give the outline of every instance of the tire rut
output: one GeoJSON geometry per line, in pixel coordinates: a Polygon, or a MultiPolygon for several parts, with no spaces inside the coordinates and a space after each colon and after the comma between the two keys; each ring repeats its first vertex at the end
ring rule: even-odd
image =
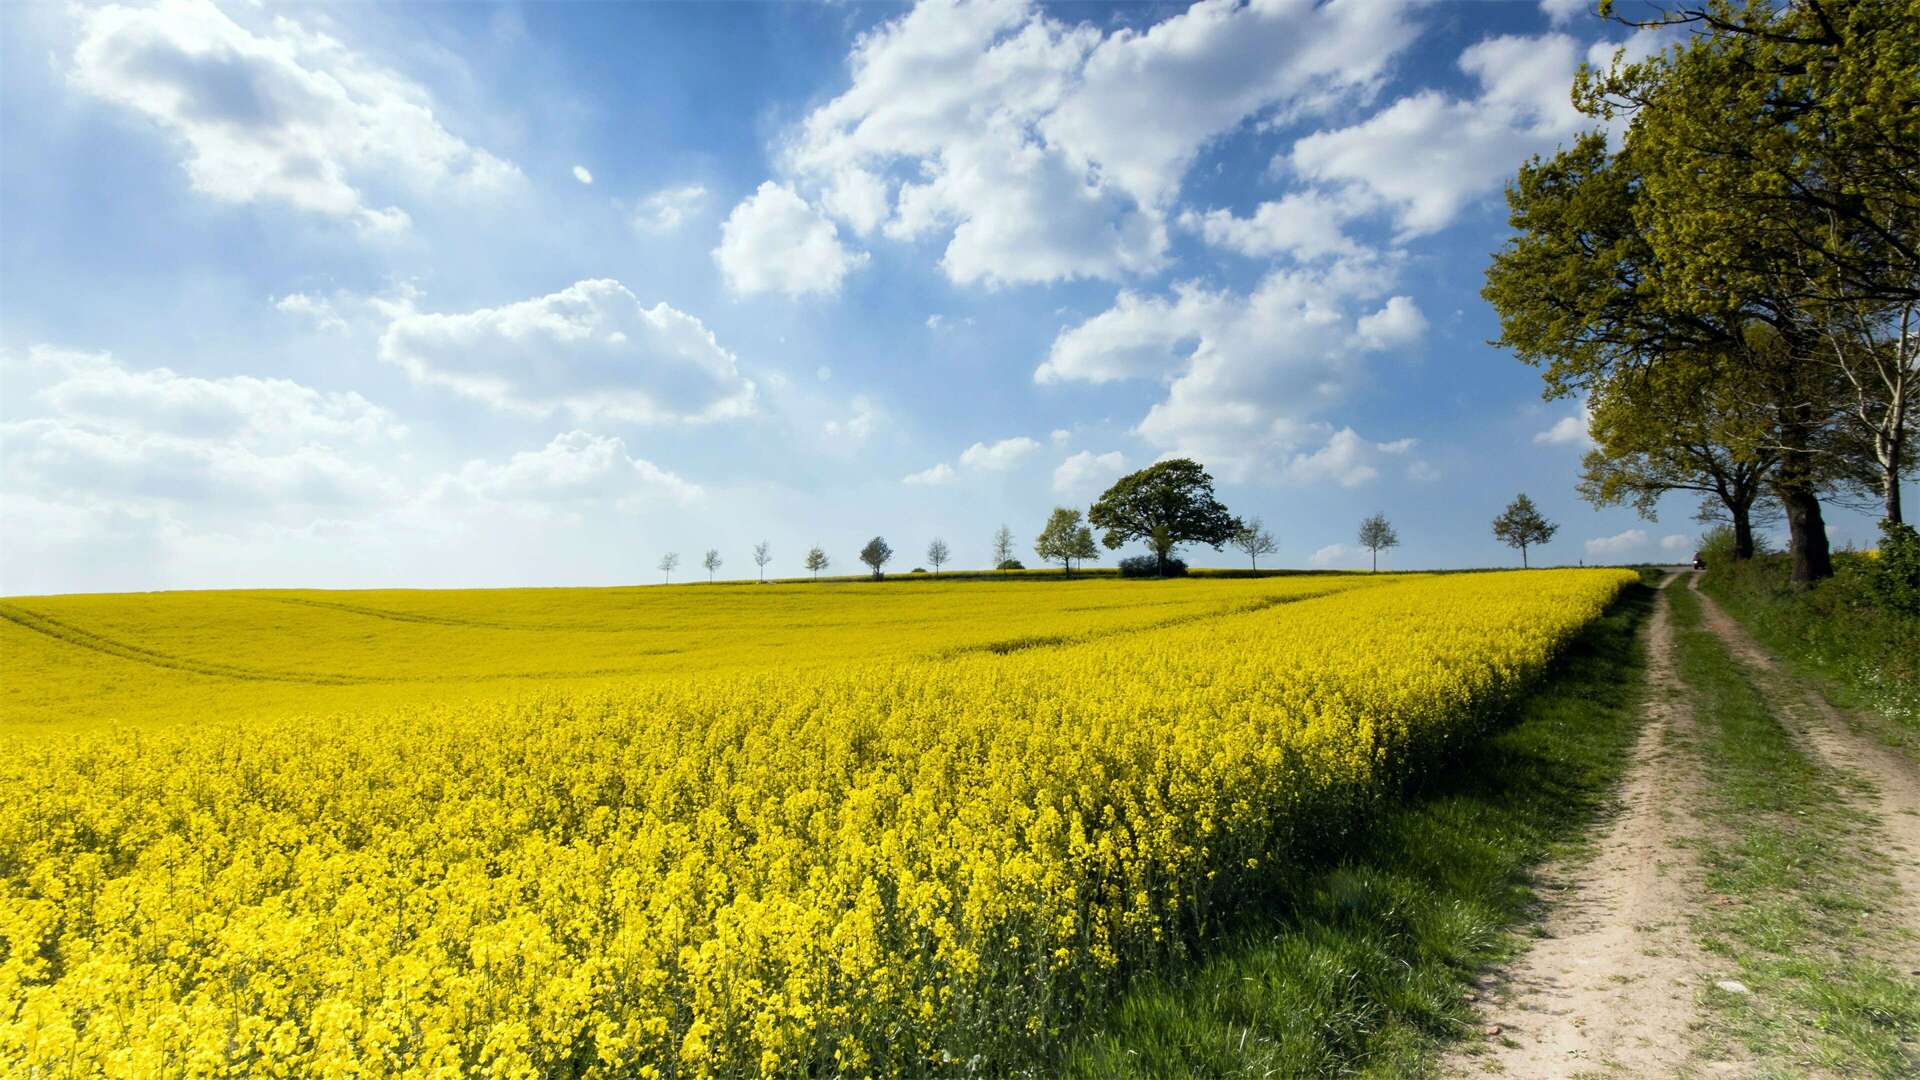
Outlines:
{"type": "Polygon", "coordinates": [[[1672,657],[1673,633],[1664,592],[1644,633],[1648,656],[1645,719],[1621,793],[1621,806],[1590,857],[1547,868],[1541,891],[1549,896],[1539,939],[1506,970],[1483,982],[1493,996],[1483,1021],[1496,1036],[1452,1057],[1442,1072],[1449,1075],[1494,1074],[1516,1077],[1671,1076],[1686,1070],[1691,1057],[1699,991],[1711,981],[1715,965],[1692,938],[1688,915],[1703,890],[1701,869],[1683,840],[1700,829],[1691,809],[1699,793],[1698,771],[1688,767],[1682,737],[1692,731],[1693,718],[1672,657]]]}

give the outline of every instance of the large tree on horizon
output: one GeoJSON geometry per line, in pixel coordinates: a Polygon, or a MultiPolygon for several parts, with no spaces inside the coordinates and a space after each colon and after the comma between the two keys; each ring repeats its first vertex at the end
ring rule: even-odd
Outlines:
{"type": "Polygon", "coordinates": [[[1215,497],[1212,478],[1196,461],[1175,457],[1119,478],[1095,503],[1086,517],[1092,527],[1104,530],[1101,541],[1108,549],[1117,549],[1132,540],[1145,541],[1154,553],[1160,574],[1166,574],[1173,550],[1182,543],[1203,543],[1218,549],[1230,541],[1241,525],[1215,497]]]}

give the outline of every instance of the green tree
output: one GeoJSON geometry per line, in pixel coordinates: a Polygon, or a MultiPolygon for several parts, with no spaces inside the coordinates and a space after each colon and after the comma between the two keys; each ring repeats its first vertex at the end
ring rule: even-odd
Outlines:
{"type": "Polygon", "coordinates": [[[1372,557],[1371,571],[1377,572],[1377,559],[1380,551],[1396,547],[1400,542],[1395,529],[1383,513],[1375,513],[1361,522],[1358,535],[1360,545],[1369,549],[1372,557]]]}
{"type": "Polygon", "coordinates": [[[1006,565],[1014,561],[1014,536],[1010,528],[1004,524],[995,532],[992,548],[992,561],[995,568],[1004,571],[1009,567],[1006,565]]]}
{"type": "Polygon", "coordinates": [[[874,536],[860,551],[858,557],[860,561],[870,567],[873,577],[877,580],[883,577],[883,567],[893,557],[894,551],[881,536],[874,536]]]}
{"type": "Polygon", "coordinates": [[[1068,553],[1069,558],[1075,562],[1082,564],[1089,559],[1098,561],[1102,555],[1090,528],[1083,524],[1074,530],[1068,553]]]}
{"type": "Polygon", "coordinates": [[[816,545],[809,550],[804,559],[803,567],[811,571],[816,581],[820,571],[829,567],[831,560],[821,547],[816,545]]]}
{"type": "Polygon", "coordinates": [[[1212,477],[1196,462],[1183,458],[1165,460],[1121,478],[1092,506],[1087,519],[1093,527],[1104,530],[1101,541],[1108,549],[1117,549],[1132,540],[1144,540],[1153,552],[1162,575],[1175,548],[1182,543],[1205,543],[1218,550],[1242,526],[1214,496],[1212,477]]]}
{"type": "Polygon", "coordinates": [[[1595,447],[1583,459],[1579,495],[1597,507],[1630,503],[1647,521],[1658,521],[1660,498],[1673,490],[1695,492],[1717,503],[1716,519],[1723,518],[1733,526],[1735,558],[1752,559],[1754,511],[1778,455],[1772,445],[1772,408],[1756,402],[1754,388],[1744,384],[1741,366],[1673,365],[1618,375],[1604,383],[1587,399],[1588,433],[1595,447]]]}
{"type": "Polygon", "coordinates": [[[1545,519],[1528,496],[1522,493],[1492,522],[1493,535],[1504,543],[1521,551],[1523,558],[1523,567],[1528,566],[1527,551],[1530,546],[1549,543],[1560,526],[1545,519]]]}
{"type": "Polygon", "coordinates": [[[1070,575],[1074,556],[1076,534],[1082,527],[1082,513],[1077,510],[1057,506],[1051,513],[1043,529],[1035,540],[1035,552],[1043,562],[1057,560],[1062,563],[1064,573],[1070,575]]]}
{"type": "Polygon", "coordinates": [[[1796,580],[1809,581],[1832,573],[1818,491],[1830,478],[1831,467],[1820,459],[1820,447],[1838,418],[1838,379],[1794,348],[1804,333],[1805,307],[1791,295],[1700,295],[1680,289],[1663,253],[1656,251],[1638,222],[1645,203],[1643,178],[1631,148],[1609,155],[1604,138],[1596,133],[1554,157],[1524,164],[1507,193],[1515,235],[1489,262],[1483,294],[1501,316],[1501,343],[1524,361],[1541,367],[1549,398],[1600,393],[1610,384],[1680,368],[1703,380],[1736,369],[1746,396],[1765,410],[1768,445],[1776,459],[1771,480],[1788,518],[1796,580]]]}
{"type": "Polygon", "coordinates": [[[941,567],[950,560],[950,548],[944,540],[936,537],[929,544],[926,554],[928,562],[933,566],[935,577],[939,574],[941,567]]]}
{"type": "Polygon", "coordinates": [[[1271,533],[1265,529],[1263,522],[1258,516],[1247,520],[1233,535],[1230,542],[1235,547],[1250,557],[1252,568],[1257,570],[1259,556],[1277,552],[1277,542],[1271,533]]]}

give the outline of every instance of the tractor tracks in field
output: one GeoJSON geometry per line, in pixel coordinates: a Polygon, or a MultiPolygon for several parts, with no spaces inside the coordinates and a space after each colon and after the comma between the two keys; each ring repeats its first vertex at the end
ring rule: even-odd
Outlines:
{"type": "Polygon", "coordinates": [[[1662,595],[1644,634],[1648,665],[1644,725],[1636,743],[1616,812],[1607,823],[1592,854],[1545,868],[1538,888],[1546,903],[1535,943],[1515,962],[1480,983],[1487,996],[1482,1033],[1488,1038],[1451,1057],[1443,1071],[1452,1075],[1495,1074],[1522,1079],[1608,1075],[1647,1077],[1676,1075],[1688,1061],[1698,993],[1716,966],[1689,932],[1688,911],[1701,892],[1702,872],[1684,839],[1700,827],[1692,811],[1699,781],[1680,745],[1692,734],[1693,716],[1674,665],[1668,599],[1662,595]]]}
{"type": "Polygon", "coordinates": [[[1798,744],[1840,777],[1853,804],[1875,821],[1881,834],[1873,845],[1898,885],[1897,914],[1901,927],[1920,935],[1920,770],[1910,757],[1871,737],[1812,688],[1797,682],[1744,628],[1698,588],[1698,574],[1689,584],[1702,609],[1705,622],[1724,646],[1766,690],[1775,707],[1775,715],[1798,744]]]}

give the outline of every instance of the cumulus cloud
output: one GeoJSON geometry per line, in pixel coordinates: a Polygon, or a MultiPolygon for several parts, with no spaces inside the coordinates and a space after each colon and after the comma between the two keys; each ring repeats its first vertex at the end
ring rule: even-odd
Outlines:
{"type": "Polygon", "coordinates": [[[673,231],[704,205],[708,194],[704,186],[695,184],[679,186],[658,191],[641,200],[633,218],[634,226],[644,232],[658,234],[673,231]]]}
{"type": "Polygon", "coordinates": [[[353,222],[371,233],[406,229],[411,221],[406,210],[368,193],[402,188],[421,193],[488,193],[517,182],[516,167],[452,135],[441,125],[425,88],[281,14],[252,28],[239,24],[207,0],[166,0],[148,7],[103,6],[84,12],[70,77],[84,92],[143,115],[179,142],[194,189],[219,200],[241,203],[272,202],[353,222]]]}
{"type": "Polygon", "coordinates": [[[861,236],[878,229],[895,240],[943,239],[942,269],[955,282],[993,285],[1139,275],[1160,268],[1167,250],[1166,213],[1201,148],[1255,116],[1305,116],[1372,92],[1392,57],[1412,42],[1414,30],[1401,4],[1200,3],[1143,31],[1063,23],[1023,0],[931,0],[861,36],[849,58],[850,84],[843,93],[811,112],[787,140],[782,167],[861,236]]]}
{"type": "Polygon", "coordinates": [[[867,253],[850,251],[839,242],[837,226],[788,187],[768,181],[733,209],[723,226],[721,242],[712,253],[730,289],[741,294],[777,292],[794,297],[837,293],[845,276],[866,262],[867,253]]]}
{"type": "Polygon", "coordinates": [[[1429,89],[1399,99],[1353,127],[1316,132],[1295,142],[1287,156],[1275,163],[1301,178],[1367,197],[1388,210],[1405,236],[1428,233],[1449,225],[1470,202],[1497,191],[1513,172],[1513,163],[1571,141],[1574,135],[1597,124],[1574,109],[1569,98],[1573,75],[1584,58],[1606,66],[1612,47],[1596,45],[1590,52],[1566,34],[1551,33],[1539,36],[1499,36],[1476,43],[1462,52],[1458,66],[1479,83],[1478,95],[1457,98],[1429,89]]]}
{"type": "Polygon", "coordinates": [[[903,477],[903,482],[909,485],[932,486],[942,485],[951,482],[956,476],[955,470],[948,464],[941,463],[903,477]]]}
{"type": "Polygon", "coordinates": [[[1677,534],[1670,534],[1661,538],[1659,542],[1661,549],[1667,553],[1676,554],[1688,550],[1693,544],[1693,540],[1685,535],[1677,534]]]}
{"type": "Polygon", "coordinates": [[[373,463],[379,450],[406,433],[391,414],[351,392],[325,392],[287,380],[237,376],[208,378],[181,374],[167,368],[129,369],[109,356],[35,346],[24,363],[7,360],[11,385],[39,384],[27,396],[33,415],[0,425],[0,473],[8,490],[71,505],[107,498],[118,506],[179,501],[232,506],[354,503],[393,497],[396,488],[373,463]]]}
{"type": "Polygon", "coordinates": [[[1294,454],[1286,463],[1281,474],[1286,481],[1302,485],[1333,483],[1346,488],[1359,487],[1377,478],[1385,461],[1391,458],[1405,458],[1418,442],[1410,438],[1384,442],[1372,442],[1361,437],[1351,427],[1331,432],[1324,445],[1313,451],[1294,454]]]}
{"type": "Polygon", "coordinates": [[[702,498],[702,489],[651,462],[630,456],[622,439],[577,430],[555,436],[543,449],[517,452],[504,462],[470,461],[458,471],[437,480],[431,493],[438,498],[468,497],[490,501],[544,504],[597,500],[628,507],[662,503],[686,504],[702,498]]]}
{"type": "Polygon", "coordinates": [[[1126,460],[1119,450],[1097,455],[1084,450],[1067,457],[1055,470],[1053,476],[1053,490],[1058,494],[1071,496],[1088,495],[1104,489],[1126,471],[1126,460]]]}
{"type": "Polygon", "coordinates": [[[1584,547],[1588,556],[1603,558],[1615,558],[1639,551],[1647,544],[1648,534],[1642,529],[1629,529],[1611,536],[1586,540],[1584,547]]]}
{"type": "Polygon", "coordinates": [[[1218,209],[1202,213],[1188,211],[1181,216],[1181,224],[1210,244],[1256,258],[1284,255],[1304,261],[1333,257],[1348,257],[1363,254],[1362,249],[1346,233],[1342,226],[1367,212],[1368,202],[1349,193],[1308,190],[1290,193],[1277,200],[1262,202],[1250,218],[1236,217],[1231,211],[1218,209]]]}
{"type": "Polygon", "coordinates": [[[1397,295],[1390,298],[1381,309],[1357,320],[1356,329],[1360,341],[1371,349],[1385,349],[1412,343],[1420,338],[1428,329],[1428,322],[1410,296],[1397,295]]]}
{"type": "Polygon", "coordinates": [[[1377,311],[1362,315],[1361,303],[1381,296],[1390,277],[1380,265],[1361,259],[1325,269],[1294,269],[1271,272],[1249,295],[1210,289],[1193,282],[1177,284],[1171,296],[1150,296],[1123,290],[1111,308],[1059,333],[1034,378],[1041,384],[1149,379],[1168,382],[1167,398],[1153,406],[1134,431],[1160,450],[1200,457],[1229,479],[1243,479],[1258,461],[1293,454],[1320,432],[1312,417],[1344,394],[1366,352],[1383,348],[1426,324],[1411,301],[1396,297],[1377,311]]]}
{"type": "Polygon", "coordinates": [[[295,292],[278,298],[274,302],[275,308],[284,313],[310,321],[317,329],[329,332],[345,332],[348,328],[348,323],[335,309],[328,299],[295,292]]]}
{"type": "Polygon", "coordinates": [[[597,418],[641,423],[702,422],[747,415],[754,410],[755,385],[740,373],[734,354],[722,347],[701,321],[662,302],[646,308],[618,280],[584,280],[551,295],[457,314],[421,312],[410,299],[386,304],[392,318],[379,341],[379,358],[403,368],[416,383],[443,387],[498,409],[537,416],[563,412],[582,419],[597,418]]]}
{"type": "Polygon", "coordinates": [[[1533,442],[1538,445],[1560,445],[1580,447],[1592,446],[1590,433],[1591,413],[1589,405],[1584,400],[1577,413],[1561,418],[1548,428],[1533,435],[1533,442]]]}
{"type": "Polygon", "coordinates": [[[1350,550],[1345,545],[1335,543],[1320,548],[1313,552],[1309,559],[1310,564],[1317,568],[1326,568],[1357,554],[1357,550],[1350,550]]]}
{"type": "Polygon", "coordinates": [[[856,395],[850,402],[848,416],[843,419],[829,419],[822,424],[823,433],[830,438],[854,445],[863,444],[878,428],[884,418],[879,408],[863,395],[856,395]]]}
{"type": "Polygon", "coordinates": [[[985,471],[1005,471],[1014,467],[1023,459],[1040,449],[1039,442],[1024,436],[1017,436],[992,443],[976,442],[961,453],[959,461],[962,466],[985,471]]]}
{"type": "Polygon", "coordinates": [[[1553,26],[1564,26],[1594,10],[1592,0],[1539,0],[1539,8],[1553,26]]]}

